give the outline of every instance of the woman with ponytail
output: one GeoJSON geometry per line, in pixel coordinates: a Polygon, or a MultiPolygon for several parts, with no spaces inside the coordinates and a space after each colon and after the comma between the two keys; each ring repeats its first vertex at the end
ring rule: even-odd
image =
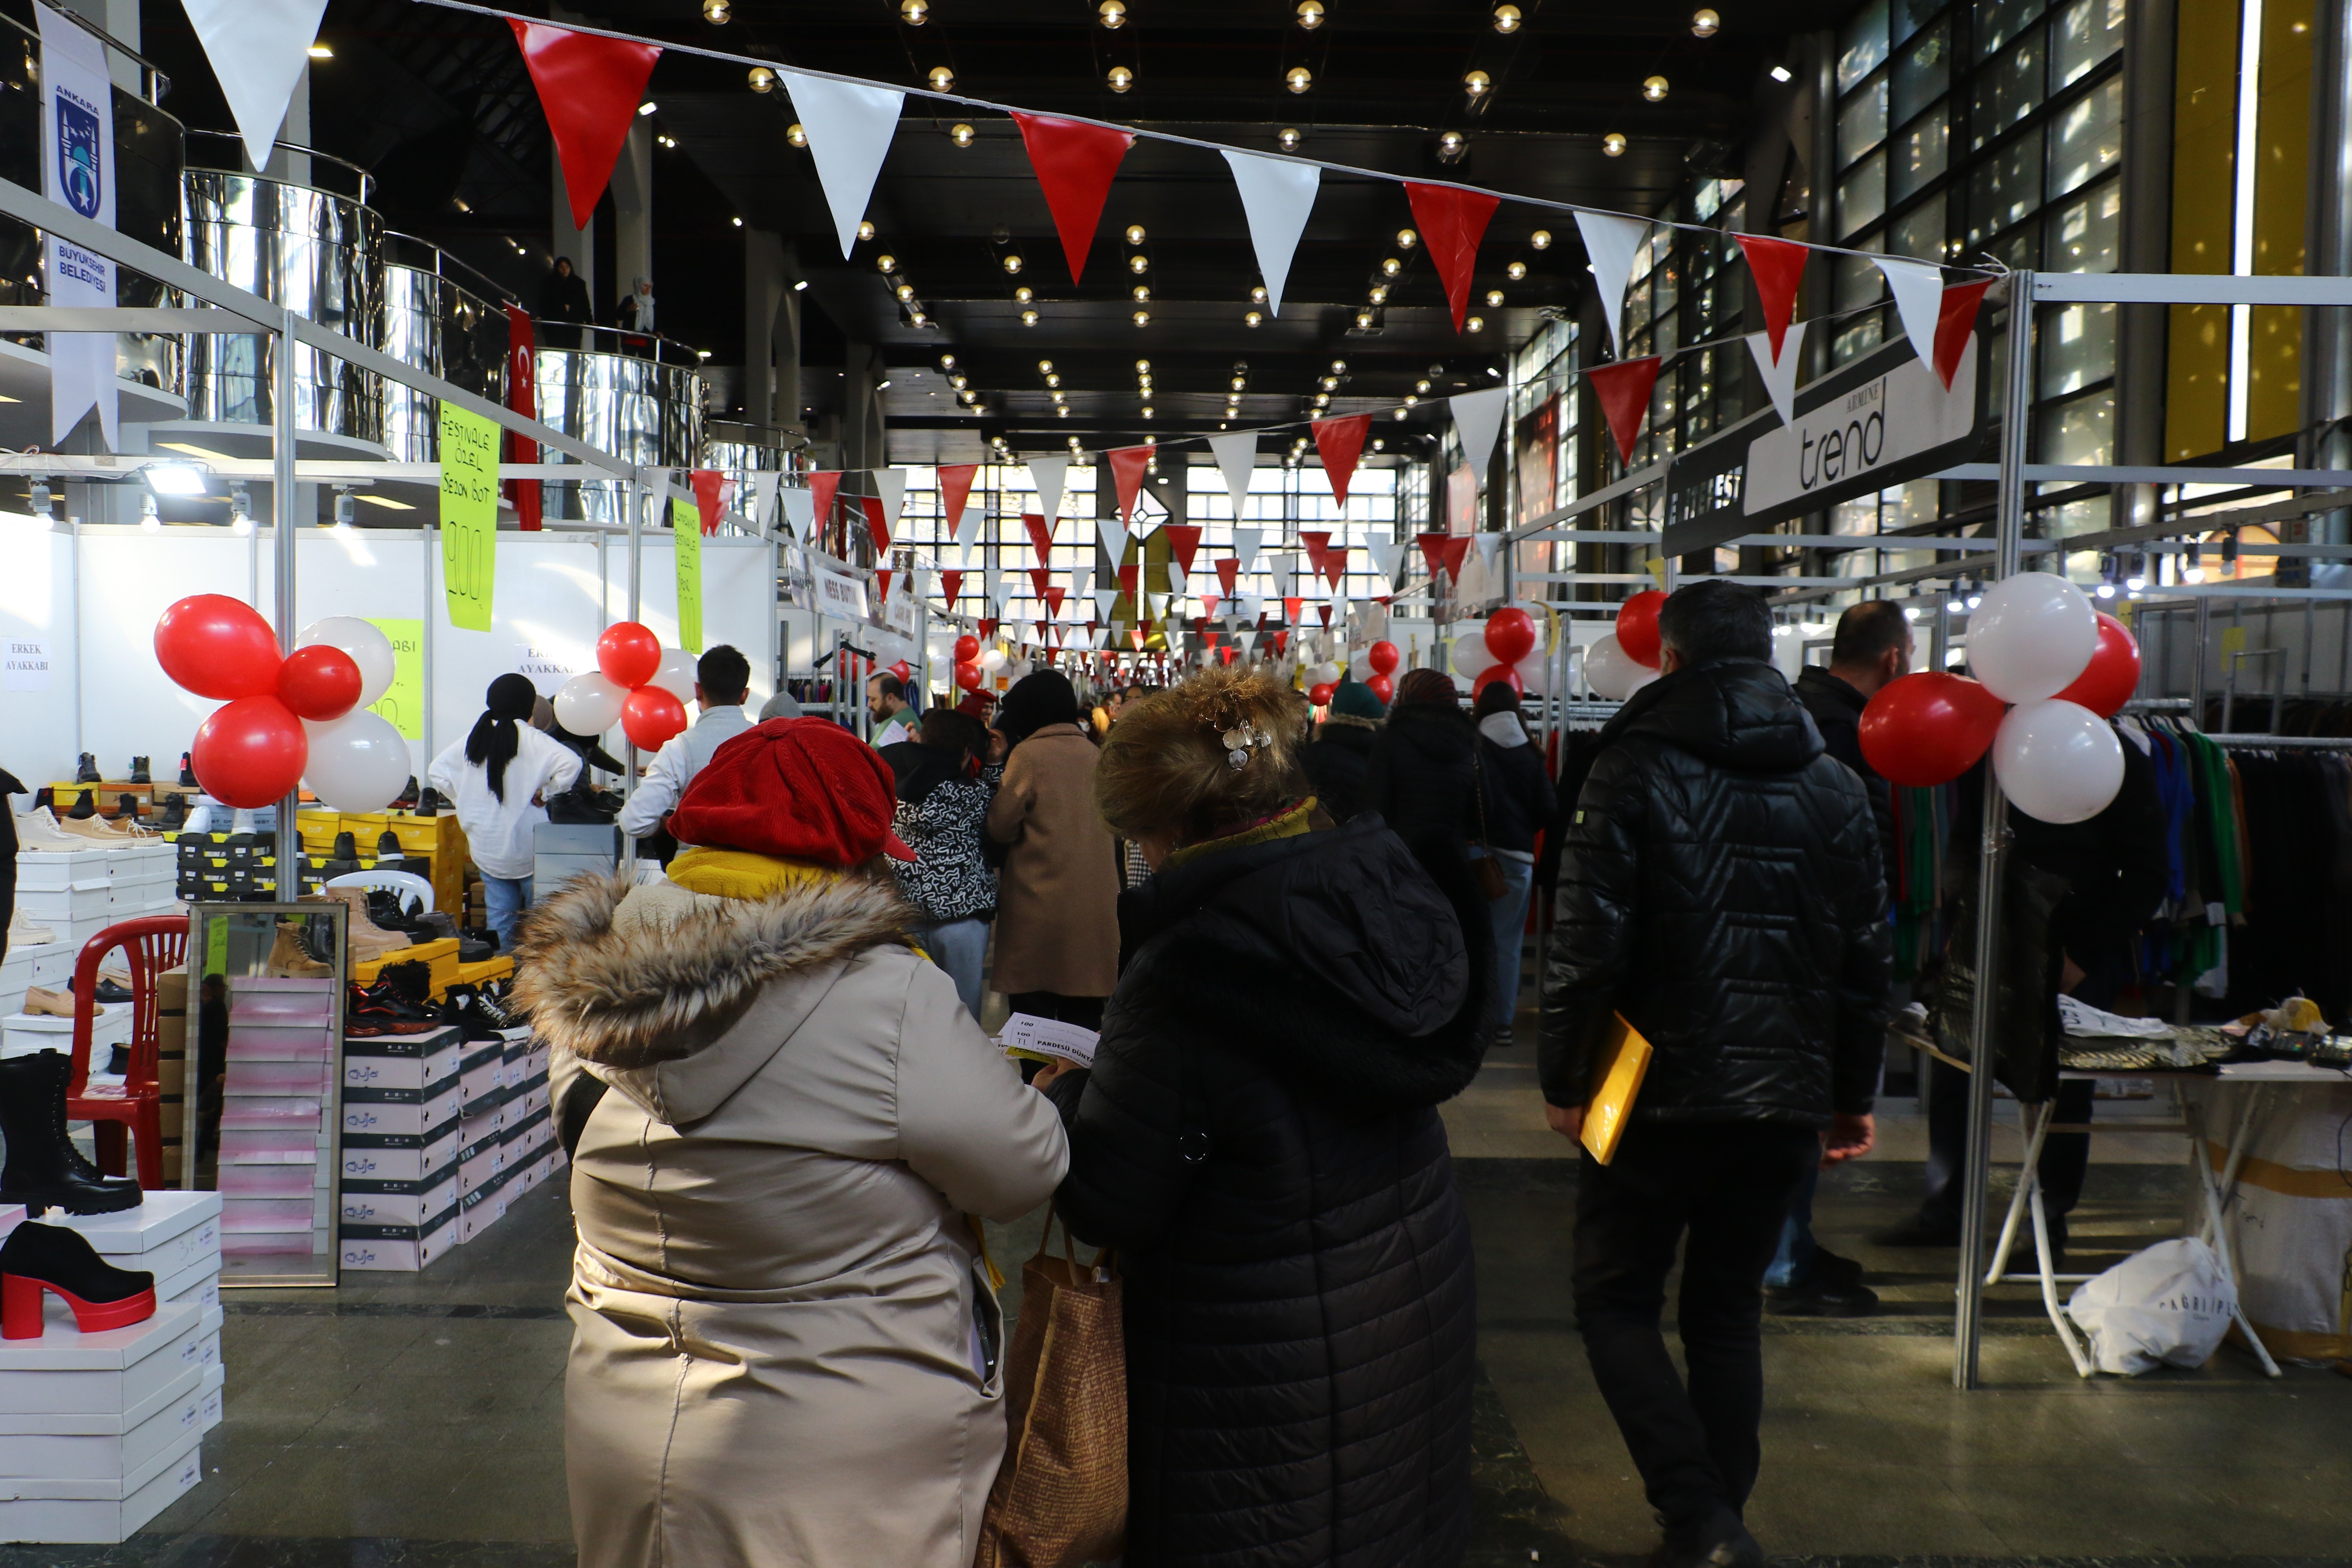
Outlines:
{"type": "Polygon", "coordinates": [[[533,901],[534,827],[548,819],[542,800],[571,786],[582,766],[579,755],[530,724],[537,694],[530,680],[519,673],[499,675],[488,687],[485,710],[463,742],[448,747],[430,764],[428,782],[452,803],[473,861],[484,879],[488,920],[503,951],[511,949],[514,931],[523,910],[533,901]]]}

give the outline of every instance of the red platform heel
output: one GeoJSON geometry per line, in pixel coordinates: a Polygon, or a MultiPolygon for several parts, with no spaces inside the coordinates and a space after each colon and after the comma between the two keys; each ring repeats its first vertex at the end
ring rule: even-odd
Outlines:
{"type": "Polygon", "coordinates": [[[90,1333],[126,1327],[153,1317],[157,1308],[152,1273],[119,1269],[106,1263],[77,1230],[26,1221],[19,1224],[0,1247],[0,1340],[38,1339],[45,1333],[42,1292],[53,1291],[70,1307],[80,1332],[90,1333]]]}

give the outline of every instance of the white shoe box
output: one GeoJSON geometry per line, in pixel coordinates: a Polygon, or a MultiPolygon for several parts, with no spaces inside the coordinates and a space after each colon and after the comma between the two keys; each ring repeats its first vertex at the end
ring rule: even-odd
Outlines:
{"type": "Polygon", "coordinates": [[[386,1239],[352,1237],[339,1239],[339,1259],[342,1269],[364,1271],[415,1271],[426,1267],[458,1242],[458,1217],[456,1210],[447,1210],[414,1238],[386,1239]]]}
{"type": "Polygon", "coordinates": [[[80,879],[67,886],[48,889],[18,889],[16,905],[29,921],[52,927],[81,918],[106,916],[110,905],[110,881],[103,873],[80,879]]]}
{"type": "Polygon", "coordinates": [[[66,889],[92,883],[102,888],[111,880],[111,864],[119,851],[97,847],[88,849],[56,850],[23,849],[17,853],[17,891],[66,889]]]}
{"type": "Polygon", "coordinates": [[[206,1364],[203,1371],[203,1393],[199,1423],[201,1430],[207,1432],[219,1426],[224,1416],[225,1367],[216,1361],[206,1364]]]}
{"type": "Polygon", "coordinates": [[[126,1328],[89,1334],[79,1333],[67,1304],[44,1291],[46,1334],[36,1340],[0,1341],[0,1410],[12,1414],[117,1415],[159,1394],[186,1370],[202,1365],[205,1311],[191,1304],[160,1305],[154,1317],[126,1328]]]}
{"type": "Polygon", "coordinates": [[[187,1367],[152,1395],[121,1413],[31,1414],[0,1411],[0,1475],[14,1479],[65,1479],[122,1477],[134,1474],[161,1455],[200,1432],[206,1393],[207,1370],[202,1364],[187,1367]]]}
{"type": "Polygon", "coordinates": [[[145,1193],[141,1206],[110,1214],[77,1216],[52,1210],[43,1222],[66,1226],[79,1232],[114,1267],[154,1272],[160,1281],[205,1261],[217,1269],[221,1246],[222,1195],[214,1192],[157,1190],[145,1193]]]}
{"type": "Polygon", "coordinates": [[[45,1543],[117,1543],[131,1536],[202,1480],[201,1436],[190,1435],[182,1449],[166,1453],[131,1475],[118,1479],[0,1480],[0,1540],[45,1543]]]}
{"type": "Polygon", "coordinates": [[[459,1194],[455,1172],[446,1172],[429,1182],[407,1183],[345,1184],[340,1194],[339,1223],[345,1226],[416,1226],[457,1205],[459,1194]]]}
{"type": "Polygon", "coordinates": [[[341,1112],[345,1134],[423,1135],[457,1121],[461,1101],[458,1084],[446,1079],[432,1089],[347,1089],[341,1112]]]}
{"type": "Polygon", "coordinates": [[[459,1147],[457,1124],[449,1121],[428,1132],[416,1135],[347,1135],[341,1150],[341,1173],[346,1180],[383,1182],[415,1182],[427,1180],[455,1164],[459,1147]]]}
{"type": "Polygon", "coordinates": [[[417,1090],[434,1088],[459,1074],[465,1049],[456,1029],[444,1029],[423,1035],[346,1038],[342,1049],[342,1082],[347,1090],[394,1089],[417,1090]]]}
{"type": "MultiPolygon", "coordinates": [[[[42,1050],[70,1053],[75,1019],[19,1013],[0,1019],[0,1057],[14,1058],[42,1050]]],[[[129,1045],[133,1031],[131,1005],[99,1004],[100,1009],[92,1019],[92,1069],[103,1068],[109,1048],[115,1044],[129,1045]]]]}
{"type": "Polygon", "coordinates": [[[155,1288],[159,1302],[193,1304],[202,1309],[217,1309],[220,1305],[220,1259],[216,1252],[212,1258],[195,1264],[170,1277],[158,1275],[155,1288]]]}

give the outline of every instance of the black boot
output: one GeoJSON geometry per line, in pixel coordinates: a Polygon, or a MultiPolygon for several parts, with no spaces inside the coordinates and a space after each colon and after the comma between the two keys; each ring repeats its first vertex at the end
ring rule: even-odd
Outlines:
{"type": "Polygon", "coordinates": [[[64,1095],[71,1063],[62,1052],[40,1051],[0,1061],[0,1134],[6,1142],[5,1164],[0,1167],[0,1204],[22,1204],[36,1216],[53,1205],[77,1215],[111,1213],[141,1206],[144,1196],[135,1183],[105,1178],[74,1148],[67,1132],[64,1095]]]}
{"type": "Polygon", "coordinates": [[[193,772],[191,753],[184,752],[181,761],[178,783],[184,788],[201,788],[199,782],[193,772]]]}
{"type": "Polygon", "coordinates": [[[88,1333],[126,1327],[152,1318],[157,1309],[152,1273],[120,1269],[105,1262],[82,1234],[68,1227],[23,1222],[0,1245],[0,1336],[9,1340],[37,1339],[43,1336],[42,1291],[55,1291],[71,1307],[79,1331],[88,1333]]]}
{"type": "Polygon", "coordinates": [[[74,805],[65,815],[70,819],[86,820],[96,816],[98,812],[94,803],[94,792],[85,788],[79,792],[74,805]]]}
{"type": "Polygon", "coordinates": [[[133,756],[129,782],[139,784],[152,784],[150,756],[133,756]]]}
{"type": "Polygon", "coordinates": [[[137,795],[125,792],[118,795],[117,819],[129,821],[134,823],[138,821],[140,813],[137,795]]]}
{"type": "Polygon", "coordinates": [[[339,833],[334,841],[331,854],[321,866],[322,876],[330,879],[338,876],[352,874],[361,870],[353,834],[347,831],[339,833]]]}
{"type": "Polygon", "coordinates": [[[173,793],[165,796],[163,811],[154,826],[167,833],[179,833],[185,828],[188,814],[187,802],[184,794],[173,793]]]}
{"type": "Polygon", "coordinates": [[[379,869],[396,869],[404,865],[405,858],[396,835],[387,828],[380,834],[376,847],[376,859],[379,869]]]}
{"type": "Polygon", "coordinates": [[[428,786],[422,792],[414,814],[423,817],[433,817],[439,814],[446,803],[437,790],[428,786]]]}
{"type": "Polygon", "coordinates": [[[419,785],[415,775],[411,774],[402,793],[391,804],[391,808],[399,809],[412,808],[417,804],[419,797],[419,785]]]}
{"type": "Polygon", "coordinates": [[[101,773],[96,766],[93,753],[79,752],[75,784],[96,784],[101,782],[101,773]]]}

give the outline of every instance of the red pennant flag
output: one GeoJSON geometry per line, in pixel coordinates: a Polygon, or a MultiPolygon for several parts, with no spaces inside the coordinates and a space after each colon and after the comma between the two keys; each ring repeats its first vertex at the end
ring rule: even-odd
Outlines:
{"type": "Polygon", "coordinates": [[[1438,563],[1444,567],[1451,580],[1458,584],[1472,540],[1466,535],[1446,535],[1438,554],[1438,563]]]}
{"type": "Polygon", "coordinates": [[[1278,628],[1272,633],[1273,640],[1276,658],[1282,658],[1286,652],[1286,645],[1289,633],[1288,628],[1278,628]]]}
{"type": "Polygon", "coordinates": [[[1210,628],[1204,618],[1199,625],[1198,631],[1206,646],[1214,648],[1222,638],[1222,632],[1210,628]]]}
{"type": "Polygon", "coordinates": [[[1466,316],[1477,248],[1500,200],[1497,196],[1453,187],[1406,182],[1406,188],[1413,215],[1450,302],[1457,332],[1462,331],[1466,316]]]}
{"type": "Polygon", "coordinates": [[[1330,625],[1331,606],[1327,603],[1318,605],[1318,613],[1323,626],[1327,630],[1330,625]]]}
{"type": "Polygon", "coordinates": [[[842,471],[814,470],[808,475],[813,500],[814,529],[821,549],[824,534],[830,524],[842,477],[842,471]]]}
{"type": "MultiPolygon", "coordinates": [[[[535,334],[531,316],[520,306],[509,304],[508,407],[520,414],[536,419],[535,373],[535,334]]],[[[534,479],[510,479],[505,485],[525,531],[542,529],[541,483],[534,479]]],[[[508,431],[509,461],[518,464],[535,464],[539,459],[538,444],[530,437],[508,431]]]]}
{"type": "Polygon", "coordinates": [[[1810,252],[1808,247],[1793,242],[1759,235],[1737,235],[1758,289],[1773,363],[1778,365],[1810,252]]]}
{"type": "Polygon", "coordinates": [[[1207,618],[1214,616],[1216,606],[1221,598],[1216,593],[1202,593],[1200,596],[1203,608],[1203,619],[1204,625],[1207,618]]]}
{"type": "Polygon", "coordinates": [[[1294,625],[1298,621],[1303,612],[1304,596],[1286,596],[1283,600],[1286,620],[1294,625]]]}
{"type": "Polygon", "coordinates": [[[1045,596],[1050,576],[1049,568],[1040,566],[1028,570],[1037,599],[1043,600],[1045,596]]]}
{"type": "Polygon", "coordinates": [[[1122,564],[1118,570],[1118,578],[1122,591],[1131,598],[1136,595],[1139,579],[1140,563],[1122,564]]]}
{"type": "Polygon", "coordinates": [[[1942,293],[1934,345],[1934,369],[1947,391],[1950,390],[1964,351],[1974,328],[1982,299],[1993,280],[1987,279],[1974,282],[1947,287],[1942,293]]]}
{"type": "Polygon", "coordinates": [[[1237,558],[1227,558],[1215,561],[1213,564],[1225,596],[1229,599],[1234,596],[1236,581],[1240,563],[1237,558]]]}
{"type": "Polygon", "coordinates": [[[1323,573],[1331,534],[1327,531],[1301,531],[1298,536],[1307,553],[1311,574],[1319,575],[1323,573]]]}
{"type": "Polygon", "coordinates": [[[857,498],[864,513],[877,555],[887,556],[891,542],[887,520],[882,500],[877,497],[857,498]]]}
{"type": "Polygon", "coordinates": [[[978,620],[978,636],[984,640],[993,636],[998,624],[995,618],[982,617],[978,620]]]}
{"type": "Polygon", "coordinates": [[[1142,650],[1147,636],[1139,625],[1129,631],[1129,637],[1133,648],[1139,651],[1142,650]]]}
{"type": "Polygon", "coordinates": [[[893,569],[877,567],[873,573],[877,585],[878,601],[887,605],[894,573],[893,569]]]}
{"type": "Polygon", "coordinates": [[[960,523],[967,504],[978,464],[941,465],[936,469],[943,514],[948,531],[952,533],[960,523]]]}
{"type": "Polygon", "coordinates": [[[1334,590],[1339,589],[1345,573],[1350,547],[1342,544],[1331,546],[1327,553],[1324,570],[1324,574],[1334,590]]]}
{"type": "Polygon", "coordinates": [[[1050,565],[1050,551],[1052,544],[1053,528],[1041,512],[1024,512],[1022,521],[1036,552],[1041,565],[1050,565]]]}
{"type": "Polygon", "coordinates": [[[962,570],[943,569],[940,574],[945,604],[950,606],[960,598],[961,586],[965,574],[962,570]]]}
{"type": "Polygon", "coordinates": [[[1042,596],[1048,605],[1051,616],[1058,618],[1067,590],[1063,585],[1048,584],[1043,587],[1042,596]]]}
{"type": "Polygon", "coordinates": [[[1422,551],[1429,573],[1433,578],[1444,564],[1444,549],[1450,535],[1441,532],[1423,532],[1415,535],[1415,542],[1422,551]]]}
{"type": "Polygon", "coordinates": [[[701,533],[706,536],[715,535],[719,524],[721,510],[721,488],[724,477],[717,470],[698,469],[690,471],[689,481],[701,533]]]}
{"type": "Polygon", "coordinates": [[[1079,281],[1113,178],[1126,151],[1134,143],[1130,132],[1042,115],[1013,111],[1066,251],[1074,283],[1079,281]]]}
{"type": "Polygon", "coordinates": [[[1368,437],[1371,416],[1368,414],[1312,421],[1311,429],[1336,500],[1344,507],[1350,479],[1368,437]]]}
{"type": "Polygon", "coordinates": [[[649,45],[509,18],[557,147],[575,230],[585,229],[605,188],[643,98],[645,88],[661,49],[649,45]]]}
{"type": "Polygon", "coordinates": [[[1111,449],[1106,454],[1114,476],[1121,520],[1130,522],[1146,469],[1154,450],[1150,446],[1111,449]]]}
{"type": "Polygon", "coordinates": [[[1189,576],[1192,570],[1202,531],[1198,525],[1163,525],[1162,531],[1168,538],[1178,564],[1189,576]]]}
{"type": "Polygon", "coordinates": [[[1642,430],[1663,360],[1656,356],[1648,357],[1592,367],[1586,372],[1624,464],[1631,465],[1633,450],[1642,430]]]}

